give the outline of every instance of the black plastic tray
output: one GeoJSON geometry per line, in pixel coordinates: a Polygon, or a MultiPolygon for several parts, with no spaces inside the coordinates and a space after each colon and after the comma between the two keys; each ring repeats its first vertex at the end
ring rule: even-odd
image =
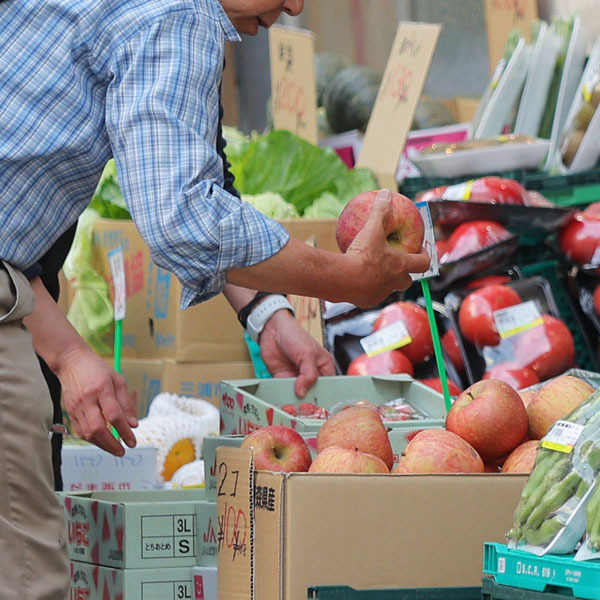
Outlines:
{"type": "Polygon", "coordinates": [[[437,588],[418,588],[357,590],[347,586],[318,586],[308,588],[308,600],[315,600],[481,600],[482,587],[459,587],[437,588]]]}

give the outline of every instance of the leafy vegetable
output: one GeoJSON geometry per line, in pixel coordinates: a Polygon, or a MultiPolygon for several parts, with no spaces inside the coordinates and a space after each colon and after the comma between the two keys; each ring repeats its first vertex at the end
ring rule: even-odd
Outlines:
{"type": "Polygon", "coordinates": [[[254,195],[266,192],[278,193],[288,202],[294,205],[300,216],[321,195],[328,192],[347,202],[356,194],[376,188],[376,182],[369,170],[349,170],[333,149],[316,146],[287,131],[273,130],[265,135],[257,137],[245,145],[239,153],[226,151],[228,159],[231,163],[231,169],[236,178],[236,187],[241,193],[254,195]]]}
{"type": "Polygon", "coordinates": [[[248,202],[258,210],[270,218],[277,219],[297,218],[300,216],[293,205],[287,202],[279,194],[271,192],[260,193],[262,194],[250,195],[241,195],[244,201],[248,202]]]}
{"type": "Polygon", "coordinates": [[[346,203],[333,194],[326,192],[312,203],[306,210],[304,214],[305,218],[323,219],[330,218],[338,218],[346,203]]]}
{"type": "Polygon", "coordinates": [[[131,217],[118,182],[114,159],[107,162],[91,201],[90,206],[101,217],[119,219],[131,219],[131,217]]]}

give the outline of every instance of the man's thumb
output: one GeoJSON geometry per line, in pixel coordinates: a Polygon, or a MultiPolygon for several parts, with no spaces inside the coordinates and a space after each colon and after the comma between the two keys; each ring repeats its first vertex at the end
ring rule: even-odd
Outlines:
{"type": "Polygon", "coordinates": [[[385,225],[389,216],[391,205],[392,193],[387,189],[380,189],[378,192],[373,202],[370,213],[369,220],[373,220],[381,222],[385,225]]]}

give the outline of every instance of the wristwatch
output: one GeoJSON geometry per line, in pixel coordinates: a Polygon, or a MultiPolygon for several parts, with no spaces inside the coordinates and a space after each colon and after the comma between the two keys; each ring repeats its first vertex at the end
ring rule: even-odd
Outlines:
{"type": "Polygon", "coordinates": [[[275,312],[284,309],[290,310],[294,316],[295,314],[292,306],[285,296],[273,294],[266,297],[259,305],[252,309],[247,319],[246,328],[247,333],[254,342],[258,343],[258,339],[266,323],[275,312]]]}

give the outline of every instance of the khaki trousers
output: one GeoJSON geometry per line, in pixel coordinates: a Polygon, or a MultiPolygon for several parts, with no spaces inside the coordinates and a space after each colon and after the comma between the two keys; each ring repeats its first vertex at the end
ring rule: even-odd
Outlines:
{"type": "Polygon", "coordinates": [[[0,600],[67,600],[69,595],[69,566],[66,551],[64,516],[54,491],[49,433],[52,421],[52,406],[48,390],[33,348],[30,333],[23,327],[23,318],[32,311],[33,293],[28,281],[21,273],[0,261],[0,600]]]}

